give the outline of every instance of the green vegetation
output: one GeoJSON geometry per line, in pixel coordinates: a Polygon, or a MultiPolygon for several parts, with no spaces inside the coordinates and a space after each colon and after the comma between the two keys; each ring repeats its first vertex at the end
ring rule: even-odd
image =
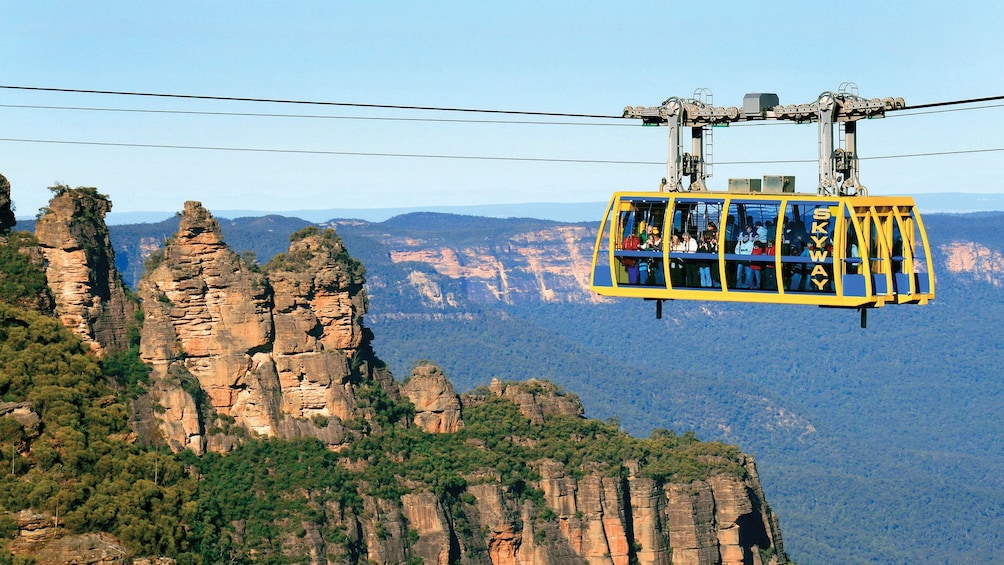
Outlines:
{"type": "Polygon", "coordinates": [[[291,245],[309,237],[318,238],[318,243],[316,247],[302,247],[296,250],[278,254],[269,259],[263,268],[266,272],[273,271],[303,271],[309,267],[311,261],[320,253],[330,256],[334,261],[344,266],[350,275],[362,278],[365,274],[365,268],[361,262],[348,253],[340,238],[332,228],[323,230],[315,226],[308,226],[290,235],[289,240],[291,245]]]}
{"type": "Polygon", "coordinates": [[[45,298],[51,295],[47,284],[45,274],[38,262],[32,261],[28,254],[33,250],[40,256],[40,250],[34,237],[27,232],[20,231],[10,233],[0,238],[0,263],[3,267],[0,271],[0,301],[26,308],[35,308],[40,304],[51,302],[45,298]]]}
{"type": "Polygon", "coordinates": [[[184,525],[192,519],[197,485],[175,458],[129,442],[128,407],[109,389],[101,366],[80,341],[54,319],[0,304],[0,399],[6,402],[26,402],[41,419],[37,432],[26,429],[10,416],[0,417],[0,453],[11,455],[13,473],[0,473],[0,509],[8,512],[31,508],[55,514],[58,508],[61,526],[72,532],[106,531],[120,538],[131,550],[141,554],[180,555],[188,550],[188,537],[184,525]]]}
{"type": "MultiPolygon", "coordinates": [[[[57,320],[0,305],[0,396],[6,402],[27,402],[43,419],[35,438],[11,417],[0,418],[0,453],[14,451],[14,474],[0,474],[0,509],[7,511],[34,508],[56,514],[58,505],[62,526],[71,532],[106,531],[118,536],[134,553],[176,556],[180,562],[213,563],[252,555],[282,555],[282,545],[292,529],[304,523],[317,523],[323,538],[341,545],[348,554],[359,551],[345,534],[343,522],[327,515],[332,507],[357,514],[363,511],[360,493],[395,501],[411,490],[432,490],[462,523],[463,507],[474,500],[464,492],[471,477],[499,482],[517,497],[533,500],[540,509],[538,520],[554,518],[543,505],[542,492],[529,486],[540,477],[531,462],[550,456],[580,474],[591,470],[613,475],[620,473],[625,459],[641,460],[643,473],[661,480],[694,480],[715,472],[740,472],[734,447],[700,443],[691,435],[660,434],[646,440],[633,439],[611,424],[572,417],[558,417],[533,426],[513,404],[491,395],[474,404],[465,412],[467,427],[455,434],[429,434],[401,425],[412,417],[411,404],[392,401],[374,381],[358,382],[359,398],[381,430],[358,439],[343,453],[332,453],[316,440],[285,441],[263,440],[245,442],[229,455],[175,455],[127,442],[128,421],[126,404],[106,384],[109,378],[133,395],[147,375],[133,348],[99,362],[57,320]]],[[[0,523],[8,537],[14,531],[0,523]]]]}
{"type": "MultiPolygon", "coordinates": [[[[476,500],[465,490],[471,480],[497,482],[519,500],[532,500],[538,508],[537,520],[554,520],[554,514],[543,504],[543,493],[531,485],[540,477],[532,462],[548,457],[564,463],[575,476],[595,472],[615,476],[622,473],[625,459],[642,462],[642,473],[662,481],[688,481],[721,472],[742,473],[735,448],[717,444],[701,444],[691,435],[659,434],[643,441],[629,436],[612,424],[568,416],[551,418],[535,426],[512,403],[490,395],[472,403],[465,412],[466,428],[454,434],[428,434],[408,424],[414,416],[410,403],[392,400],[376,382],[359,377],[355,384],[360,407],[370,414],[367,427],[372,433],[359,437],[343,452],[333,453],[316,440],[248,440],[229,455],[174,454],[130,441],[127,401],[141,392],[150,370],[140,362],[136,346],[98,361],[58,320],[0,303],[0,399],[5,402],[25,402],[42,420],[35,431],[9,416],[0,417],[0,454],[10,454],[13,473],[0,473],[0,513],[30,508],[60,516],[60,527],[71,533],[108,532],[119,538],[134,555],[168,555],[183,563],[252,562],[252,555],[267,556],[270,563],[297,562],[283,557],[290,536],[304,537],[304,524],[314,524],[322,538],[349,556],[362,554],[363,548],[347,534],[344,516],[364,514],[362,494],[397,502],[407,492],[429,490],[441,499],[462,535],[473,535],[465,512],[476,500]]],[[[182,371],[172,374],[206,411],[204,393],[191,376],[182,371]]],[[[10,519],[0,522],[0,543],[17,532],[10,519]]]]}

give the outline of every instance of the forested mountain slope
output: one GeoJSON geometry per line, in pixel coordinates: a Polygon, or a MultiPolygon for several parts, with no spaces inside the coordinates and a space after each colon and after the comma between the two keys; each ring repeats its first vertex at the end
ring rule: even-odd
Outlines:
{"type": "Polygon", "coordinates": [[[186,202],[176,232],[149,253],[139,286],[139,314],[97,299],[120,287],[102,217],[110,202],[93,188],[60,187],[38,222],[49,244],[23,232],[0,231],[0,453],[10,453],[10,472],[0,473],[0,563],[68,565],[72,563],[422,563],[571,564],[662,563],[783,565],[787,563],[777,518],[766,501],[753,460],[732,446],[656,429],[646,440],[630,436],[612,422],[585,419],[579,398],[544,380],[500,381],[459,396],[436,364],[421,362],[399,383],[372,349],[373,333],[362,324],[367,305],[363,264],[349,254],[336,232],[310,225],[288,237],[288,248],[259,267],[250,253],[237,253],[223,242],[220,224],[197,201],[186,202]],[[114,318],[114,336],[91,331],[107,316],[114,318]],[[46,285],[57,290],[54,301],[44,300],[46,285]],[[74,234],[60,248],[56,233],[74,234]]]}

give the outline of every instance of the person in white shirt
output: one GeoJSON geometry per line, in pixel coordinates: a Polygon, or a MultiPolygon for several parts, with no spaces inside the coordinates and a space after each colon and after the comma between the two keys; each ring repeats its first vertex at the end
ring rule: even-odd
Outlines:
{"type": "MultiPolygon", "coordinates": [[[[749,263],[741,261],[737,264],[736,288],[741,289],[746,289],[751,287],[752,280],[752,274],[749,263]]],[[[750,233],[745,232],[737,243],[735,249],[735,254],[740,255],[752,255],[754,243],[750,233]]]]}

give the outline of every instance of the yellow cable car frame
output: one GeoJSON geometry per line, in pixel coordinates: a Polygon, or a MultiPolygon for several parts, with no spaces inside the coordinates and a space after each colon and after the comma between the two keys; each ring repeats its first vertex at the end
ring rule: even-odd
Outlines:
{"type": "Polygon", "coordinates": [[[787,194],[680,193],[618,192],[611,198],[595,245],[590,287],[600,295],[661,300],[690,300],[813,305],[856,309],[880,307],[886,304],[925,304],[934,298],[935,283],[930,248],[920,216],[911,197],[840,197],[793,193],[787,194]],[[775,221],[772,238],[763,243],[773,248],[773,255],[736,254],[737,227],[751,209],[760,212],[757,217],[775,221]],[[671,236],[685,232],[694,240],[713,232],[718,253],[702,253],[671,250],[671,236]],[[667,235],[660,250],[624,248],[625,235],[654,228],[667,235]],[[738,271],[758,266],[763,278],[755,289],[744,283],[738,271]],[[712,283],[697,282],[691,272],[707,267],[712,283]],[[769,284],[766,274],[772,272],[774,284],[769,284]]]}

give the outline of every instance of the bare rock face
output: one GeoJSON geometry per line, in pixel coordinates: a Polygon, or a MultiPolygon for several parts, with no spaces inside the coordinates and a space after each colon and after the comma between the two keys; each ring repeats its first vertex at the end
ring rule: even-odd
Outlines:
{"type": "Polygon", "coordinates": [[[8,180],[2,175],[0,175],[0,233],[5,232],[16,225],[16,221],[12,206],[11,194],[10,190],[11,186],[8,180]]]}
{"type": "Polygon", "coordinates": [[[55,187],[48,209],[37,221],[35,234],[47,262],[46,276],[56,304],[55,312],[65,326],[79,336],[98,354],[123,350],[129,346],[128,325],[133,320],[137,306],[127,296],[121,277],[114,265],[114,254],[104,217],[111,208],[111,202],[93,188],[81,188],[55,187]]]}
{"type": "Polygon", "coordinates": [[[309,228],[293,236],[290,251],[273,259],[263,270],[249,264],[223,242],[219,224],[199,202],[186,202],[177,235],[156,253],[138,288],[145,316],[140,355],[154,367],[150,391],[161,409],[159,428],[174,449],[227,451],[242,433],[288,438],[315,436],[334,448],[345,443],[347,437],[341,422],[359,415],[350,376],[363,374],[386,382],[393,379],[373,365],[361,320],[366,307],[361,266],[349,257],[335,232],[309,228]]]}
{"type": "Polygon", "coordinates": [[[402,386],[401,393],[410,400],[415,407],[414,423],[427,433],[454,433],[463,427],[461,416],[461,404],[451,384],[437,365],[426,364],[415,367],[409,380],[402,386]]]}
{"type": "MultiPolygon", "coordinates": [[[[525,303],[529,301],[588,303],[606,300],[588,291],[595,234],[591,229],[580,226],[562,226],[522,232],[502,242],[492,244],[462,245],[404,237],[389,238],[384,242],[390,249],[390,260],[398,264],[425,263],[447,278],[463,280],[467,298],[479,303],[498,302],[508,304],[525,303]]],[[[427,307],[447,307],[460,300],[419,271],[411,270],[405,281],[418,292],[427,307]]]]}
{"type": "Polygon", "coordinates": [[[506,383],[493,378],[489,389],[493,394],[511,401],[519,407],[522,414],[531,420],[532,424],[541,424],[546,416],[559,415],[570,415],[580,417],[584,416],[584,409],[581,403],[575,395],[562,392],[558,386],[551,382],[532,379],[518,383],[506,383]]]}

